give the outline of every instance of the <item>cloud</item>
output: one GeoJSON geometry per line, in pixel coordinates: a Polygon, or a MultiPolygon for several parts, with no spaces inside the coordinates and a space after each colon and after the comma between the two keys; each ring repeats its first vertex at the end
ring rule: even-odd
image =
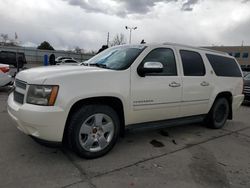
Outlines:
{"type": "Polygon", "coordinates": [[[119,3],[119,2],[123,4],[123,6],[128,14],[135,14],[133,13],[140,14],[145,14],[151,10],[152,8],[156,6],[156,4],[161,2],[164,3],[175,2],[178,0],[138,0],[134,1],[120,0],[114,0],[119,3]]]}
{"type": "Polygon", "coordinates": [[[103,1],[99,0],[100,1],[94,0],[89,1],[87,0],[62,0],[67,2],[71,5],[75,6],[79,6],[83,9],[88,12],[93,12],[106,13],[106,15],[109,11],[108,10],[109,7],[106,5],[109,5],[101,2],[103,1]]]}
{"type": "Polygon", "coordinates": [[[195,4],[197,4],[199,0],[90,0],[92,1],[84,0],[62,0],[67,2],[71,5],[80,7],[87,12],[100,13],[102,13],[112,15],[118,15],[116,16],[124,17],[131,14],[146,14],[152,10],[157,4],[162,3],[166,4],[172,2],[180,2],[181,6],[180,10],[185,11],[192,11],[195,4]]]}
{"type": "Polygon", "coordinates": [[[183,4],[181,9],[184,11],[192,11],[193,10],[193,6],[198,3],[199,0],[188,0],[183,4]]]}
{"type": "Polygon", "coordinates": [[[148,43],[159,43],[168,42],[182,43],[191,45],[204,46],[213,44],[218,45],[228,45],[241,44],[242,39],[246,45],[250,44],[249,32],[250,28],[250,0],[246,1],[240,0],[199,0],[195,1],[191,0],[100,0],[91,0],[87,1],[79,0],[45,0],[41,1],[33,0],[0,0],[0,33],[5,33],[14,38],[15,31],[18,35],[18,39],[26,46],[36,46],[46,39],[55,49],[72,49],[76,46],[89,50],[98,50],[107,40],[107,33],[110,32],[110,41],[118,33],[124,33],[126,38],[129,39],[129,31],[125,30],[125,26],[136,26],[139,28],[132,32],[132,43],[140,43],[143,38],[148,43]]]}

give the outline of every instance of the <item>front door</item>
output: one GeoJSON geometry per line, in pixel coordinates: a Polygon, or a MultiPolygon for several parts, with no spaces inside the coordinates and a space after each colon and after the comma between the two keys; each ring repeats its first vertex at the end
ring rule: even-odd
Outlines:
{"type": "Polygon", "coordinates": [[[132,67],[131,72],[131,111],[130,118],[131,122],[135,123],[139,123],[151,121],[166,120],[164,119],[176,118],[180,116],[180,107],[182,88],[182,84],[181,78],[178,74],[178,67],[176,61],[176,57],[174,51],[174,49],[166,47],[159,48],[147,49],[149,53],[145,56],[139,66],[143,66],[144,63],[149,62],[159,62],[163,64],[163,72],[157,73],[146,74],[145,77],[140,77],[137,72],[138,67],[132,67]]]}

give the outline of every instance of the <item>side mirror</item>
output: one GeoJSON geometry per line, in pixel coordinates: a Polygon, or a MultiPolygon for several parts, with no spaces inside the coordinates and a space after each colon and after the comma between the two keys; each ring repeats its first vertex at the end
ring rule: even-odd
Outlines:
{"type": "Polygon", "coordinates": [[[142,67],[138,67],[138,71],[137,69],[138,74],[142,77],[145,77],[146,74],[153,73],[159,73],[163,72],[163,64],[160,62],[145,62],[142,67]]]}

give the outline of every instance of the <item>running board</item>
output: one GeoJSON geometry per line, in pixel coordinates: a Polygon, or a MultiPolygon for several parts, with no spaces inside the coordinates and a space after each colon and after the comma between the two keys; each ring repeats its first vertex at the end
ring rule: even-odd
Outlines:
{"type": "Polygon", "coordinates": [[[200,115],[196,116],[193,116],[181,118],[174,119],[168,120],[164,120],[160,121],[150,122],[135,124],[127,125],[125,128],[125,130],[130,132],[143,131],[147,131],[152,130],[161,129],[165,128],[178,126],[185,125],[193,123],[199,123],[203,122],[206,115],[200,115]]]}

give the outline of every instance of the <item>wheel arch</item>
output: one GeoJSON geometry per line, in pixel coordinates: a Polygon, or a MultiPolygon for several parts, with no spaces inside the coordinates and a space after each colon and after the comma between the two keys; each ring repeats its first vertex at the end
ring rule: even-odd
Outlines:
{"type": "Polygon", "coordinates": [[[119,117],[120,121],[120,126],[121,124],[120,131],[120,135],[123,135],[125,130],[125,123],[124,110],[124,106],[122,100],[117,97],[105,96],[101,96],[103,97],[94,97],[82,99],[75,102],[71,107],[68,114],[64,130],[63,137],[63,142],[67,140],[66,137],[67,130],[69,126],[69,123],[73,114],[81,107],[84,105],[99,104],[103,105],[107,105],[113,108],[117,113],[119,117]]]}

